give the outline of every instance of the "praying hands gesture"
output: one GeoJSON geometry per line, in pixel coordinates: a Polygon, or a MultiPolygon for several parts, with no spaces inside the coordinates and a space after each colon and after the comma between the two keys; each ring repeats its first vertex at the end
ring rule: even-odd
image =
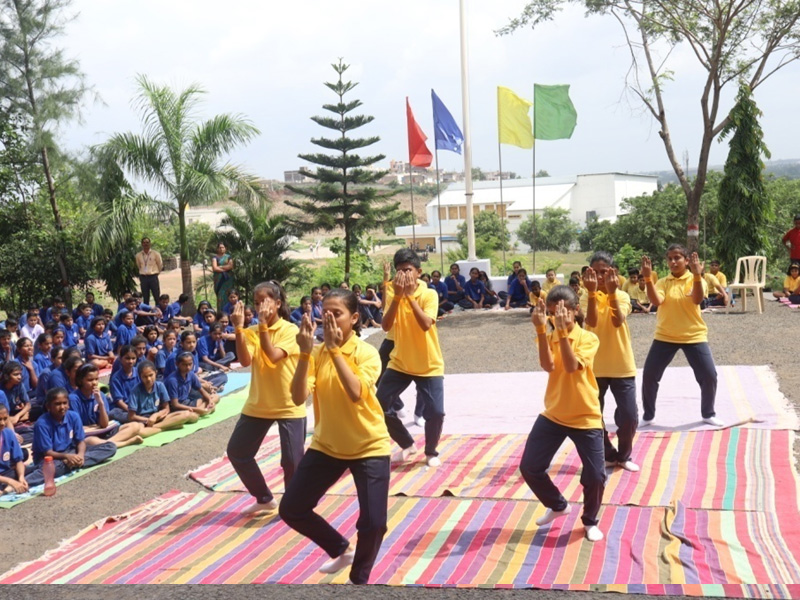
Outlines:
{"type": "Polygon", "coordinates": [[[413,273],[402,271],[398,271],[395,276],[393,284],[395,295],[398,299],[404,296],[411,296],[417,287],[416,279],[413,273]]]}
{"type": "Polygon", "coordinates": [[[243,328],[245,319],[244,308],[244,302],[238,302],[233,308],[233,310],[230,316],[230,321],[234,328],[243,328]]]}
{"type": "Polygon", "coordinates": [[[539,298],[538,303],[534,306],[532,314],[532,322],[535,327],[545,326],[547,322],[547,311],[545,302],[543,298],[539,298]]]}
{"type": "Polygon", "coordinates": [[[301,352],[304,353],[311,353],[314,345],[314,340],[315,326],[308,313],[304,313],[302,319],[296,339],[301,352]]]}
{"type": "Polygon", "coordinates": [[[689,256],[688,266],[693,275],[701,275],[704,267],[704,262],[700,261],[698,254],[695,252],[689,256]]]}
{"type": "Polygon", "coordinates": [[[331,349],[340,346],[343,340],[343,332],[339,327],[332,313],[326,312],[323,317],[324,337],[324,341],[326,348],[331,349]]]}
{"type": "Polygon", "coordinates": [[[276,311],[275,301],[271,297],[266,297],[259,306],[258,313],[259,324],[269,325],[276,311]]]}
{"type": "Polygon", "coordinates": [[[598,281],[596,272],[590,267],[584,272],[583,276],[583,280],[584,286],[589,293],[593,293],[597,291],[598,287],[598,281]]]}

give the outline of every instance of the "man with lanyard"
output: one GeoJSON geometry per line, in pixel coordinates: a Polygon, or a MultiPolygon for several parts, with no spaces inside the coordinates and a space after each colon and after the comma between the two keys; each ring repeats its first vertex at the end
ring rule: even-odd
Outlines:
{"type": "Polygon", "coordinates": [[[136,262],[139,274],[140,284],[144,304],[149,305],[150,294],[153,293],[154,301],[158,299],[160,295],[160,290],[159,275],[162,269],[162,259],[160,253],[151,249],[151,242],[149,238],[145,237],[141,241],[142,250],[135,255],[136,262]]]}

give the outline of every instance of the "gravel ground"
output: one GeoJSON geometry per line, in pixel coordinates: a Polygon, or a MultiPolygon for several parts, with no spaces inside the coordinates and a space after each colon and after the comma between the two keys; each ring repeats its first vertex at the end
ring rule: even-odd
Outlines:
{"type": "MultiPolygon", "coordinates": [[[[196,493],[204,488],[184,477],[186,473],[222,454],[236,419],[231,419],[161,448],[147,448],[59,488],[56,498],[37,497],[10,510],[0,510],[0,536],[7,541],[0,546],[0,571],[22,562],[34,559],[90,524],[109,515],[120,514],[172,489],[196,493]]],[[[797,358],[796,341],[800,326],[800,313],[768,301],[765,313],[709,313],[705,315],[710,328],[710,342],[717,364],[768,364],[777,372],[782,392],[797,406],[800,402],[800,371],[797,358]]],[[[490,372],[513,372],[539,369],[529,317],[526,311],[492,311],[481,314],[457,313],[441,321],[440,332],[447,373],[490,372]]],[[[109,588],[31,586],[0,589],[0,598],[118,598],[195,598],[243,599],[268,597],[301,598],[308,596],[309,588],[300,586],[151,586],[143,590],[133,586],[109,588]]],[[[489,590],[430,590],[410,588],[364,588],[344,590],[336,586],[319,586],[314,589],[314,597],[336,598],[345,596],[415,599],[420,598],[513,598],[530,597],[531,591],[489,590]]],[[[642,366],[651,341],[656,318],[648,315],[634,315],[629,319],[637,365],[642,366]]],[[[537,598],[563,598],[564,593],[538,591],[537,598]]],[[[378,347],[384,335],[376,334],[367,340],[378,347]]],[[[673,365],[686,365],[680,353],[673,365]]],[[[609,593],[596,595],[611,600],[609,593]]]]}

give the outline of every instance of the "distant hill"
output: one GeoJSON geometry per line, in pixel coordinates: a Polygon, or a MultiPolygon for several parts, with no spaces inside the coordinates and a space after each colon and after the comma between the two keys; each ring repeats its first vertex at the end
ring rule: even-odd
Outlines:
{"type": "MultiPolygon", "coordinates": [[[[767,161],[765,164],[765,172],[777,178],[800,179],[800,159],[784,159],[782,160],[767,161]]],[[[654,175],[658,176],[660,185],[665,185],[669,183],[679,183],[674,171],[670,170],[668,171],[659,171],[643,173],[649,175],[654,175]]],[[[710,166],[709,170],[722,172],[725,167],[720,165],[710,166]]],[[[691,168],[689,171],[690,176],[694,176],[695,172],[691,168]]]]}

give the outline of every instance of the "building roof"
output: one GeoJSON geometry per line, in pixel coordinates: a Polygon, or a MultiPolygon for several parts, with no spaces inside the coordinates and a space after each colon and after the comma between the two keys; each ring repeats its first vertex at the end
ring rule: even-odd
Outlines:
{"type": "MultiPolygon", "coordinates": [[[[548,182],[540,181],[546,178],[540,178],[536,183],[535,189],[537,209],[550,208],[569,208],[569,201],[568,194],[575,185],[575,180],[547,178],[548,182]]],[[[531,179],[504,181],[502,191],[502,203],[506,205],[508,211],[533,211],[533,188],[531,179]]],[[[473,204],[501,204],[501,190],[498,181],[480,181],[473,188],[473,204]]],[[[441,206],[462,206],[466,204],[464,184],[458,183],[450,186],[441,194],[440,202],[441,206]]],[[[427,205],[436,207],[439,203],[435,196],[427,205]]]]}

